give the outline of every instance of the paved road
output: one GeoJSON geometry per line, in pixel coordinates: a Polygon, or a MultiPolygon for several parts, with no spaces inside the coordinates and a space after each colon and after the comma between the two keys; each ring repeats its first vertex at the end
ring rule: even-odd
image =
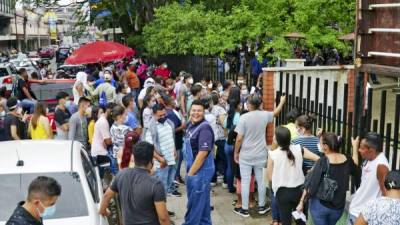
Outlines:
{"type": "MultiPolygon", "coordinates": [[[[235,198],[236,200],[236,195],[231,194],[225,189],[223,189],[220,185],[213,188],[214,191],[211,198],[215,209],[211,214],[213,225],[266,225],[270,224],[272,220],[270,212],[266,215],[262,216],[258,215],[254,210],[250,211],[251,216],[248,218],[243,218],[232,212],[233,208],[232,203],[235,198]]],[[[183,196],[179,198],[175,197],[168,197],[167,204],[168,210],[176,212],[176,216],[171,218],[177,225],[181,225],[183,222],[184,215],[186,211],[186,207],[187,199],[185,191],[185,186],[181,185],[178,191],[182,192],[183,196]]]]}

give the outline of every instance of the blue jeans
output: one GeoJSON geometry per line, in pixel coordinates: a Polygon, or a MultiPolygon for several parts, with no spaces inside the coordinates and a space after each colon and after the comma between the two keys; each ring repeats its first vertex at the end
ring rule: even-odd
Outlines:
{"type": "Polygon", "coordinates": [[[310,199],[310,211],[313,221],[315,225],[335,225],[340,218],[343,212],[343,210],[331,209],[326,207],[322,204],[321,204],[319,199],[314,197],[310,199]]]}
{"type": "Polygon", "coordinates": [[[32,114],[34,113],[34,110],[36,102],[29,99],[23,99],[21,102],[22,109],[23,108],[27,108],[29,109],[29,113],[32,114]]]}
{"type": "Polygon", "coordinates": [[[226,165],[227,163],[225,175],[228,188],[230,192],[234,192],[235,190],[233,183],[234,182],[233,169],[233,156],[234,146],[229,144],[225,143],[225,147],[226,165]]]}
{"type": "Polygon", "coordinates": [[[356,221],[357,217],[354,216],[349,213],[348,216],[347,225],[354,225],[356,221]]]}
{"type": "Polygon", "coordinates": [[[271,204],[272,218],[275,221],[280,221],[280,214],[277,200],[274,193],[272,189],[271,190],[271,194],[270,196],[271,200],[271,204]]]}
{"type": "Polygon", "coordinates": [[[162,182],[164,187],[165,193],[169,193],[173,190],[171,190],[172,183],[174,179],[176,171],[175,165],[169,165],[164,168],[158,168],[155,172],[155,176],[158,180],[162,182]]]}
{"type": "Polygon", "coordinates": [[[249,208],[249,202],[250,184],[252,172],[254,169],[254,172],[258,187],[258,202],[260,207],[261,207],[265,206],[266,192],[266,187],[263,180],[263,172],[264,164],[252,165],[251,165],[240,163],[239,166],[240,166],[241,184],[242,206],[243,209],[248,210],[249,208]]]}
{"type": "Polygon", "coordinates": [[[184,158],[183,155],[182,149],[178,149],[177,151],[178,157],[176,168],[175,178],[181,177],[180,172],[183,159],[184,158]]]}
{"type": "Polygon", "coordinates": [[[225,145],[226,140],[219,140],[215,142],[216,147],[217,145],[217,150],[215,160],[215,172],[212,181],[215,182],[217,178],[217,172],[218,172],[223,175],[224,175],[224,183],[226,183],[227,182],[225,174],[226,170],[226,162],[225,149],[224,151],[225,145]]]}

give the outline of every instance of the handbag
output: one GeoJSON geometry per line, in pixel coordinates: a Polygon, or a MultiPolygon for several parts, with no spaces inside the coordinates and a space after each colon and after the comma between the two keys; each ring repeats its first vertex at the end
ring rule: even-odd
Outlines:
{"type": "Polygon", "coordinates": [[[323,176],[316,195],[319,199],[324,201],[328,201],[328,202],[333,200],[335,192],[338,188],[338,186],[337,181],[329,177],[329,161],[327,157],[326,156],[327,169],[324,175],[323,176]]]}

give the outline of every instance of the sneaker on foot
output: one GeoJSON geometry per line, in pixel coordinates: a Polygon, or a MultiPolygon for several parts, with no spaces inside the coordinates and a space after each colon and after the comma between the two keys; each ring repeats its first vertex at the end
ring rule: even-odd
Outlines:
{"type": "Polygon", "coordinates": [[[268,207],[262,206],[261,208],[259,205],[258,209],[258,213],[261,215],[262,215],[266,214],[269,210],[270,212],[270,208],[268,207]]]}
{"type": "Polygon", "coordinates": [[[168,196],[176,197],[180,197],[183,195],[181,193],[176,190],[171,193],[168,193],[168,196]]]}
{"type": "Polygon", "coordinates": [[[223,189],[227,189],[228,187],[229,186],[225,183],[222,184],[223,189]]]}
{"type": "Polygon", "coordinates": [[[241,216],[246,218],[250,216],[248,210],[244,210],[243,208],[234,208],[233,212],[234,210],[234,214],[235,213],[241,216]]]}
{"type": "Polygon", "coordinates": [[[174,183],[179,184],[184,184],[184,180],[183,182],[182,176],[181,178],[180,176],[175,178],[174,183]]]}
{"type": "Polygon", "coordinates": [[[210,186],[211,184],[211,187],[215,187],[216,185],[216,183],[215,182],[211,182],[210,186]]]}

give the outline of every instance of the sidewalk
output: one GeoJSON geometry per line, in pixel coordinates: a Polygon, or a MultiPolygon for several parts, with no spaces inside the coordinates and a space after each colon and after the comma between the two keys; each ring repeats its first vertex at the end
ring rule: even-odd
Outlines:
{"type": "MultiPolygon", "coordinates": [[[[236,195],[230,193],[219,185],[213,188],[214,191],[211,195],[211,202],[214,207],[214,211],[211,212],[211,215],[213,224],[218,225],[222,224],[227,225],[269,225],[272,220],[270,212],[262,216],[257,214],[256,210],[250,210],[250,218],[244,218],[234,213],[232,203],[235,198],[236,200],[236,195]]],[[[186,194],[186,188],[184,185],[180,185],[178,190],[182,193],[182,197],[168,197],[167,202],[167,206],[169,211],[174,211],[176,214],[176,216],[171,218],[175,223],[176,225],[180,225],[183,223],[186,210],[187,197],[186,194]]]]}

